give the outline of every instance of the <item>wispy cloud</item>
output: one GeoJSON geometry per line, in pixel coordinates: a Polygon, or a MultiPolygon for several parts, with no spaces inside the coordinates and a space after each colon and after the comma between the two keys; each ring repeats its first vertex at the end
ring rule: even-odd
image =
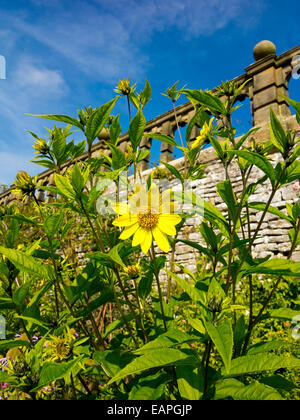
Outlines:
{"type": "Polygon", "coordinates": [[[188,41],[203,36],[216,35],[217,31],[231,24],[237,25],[250,23],[259,16],[260,0],[212,0],[208,2],[204,0],[115,0],[111,2],[104,0],[73,0],[71,6],[69,0],[30,0],[30,2],[15,2],[15,7],[1,9],[0,22],[0,37],[1,53],[7,57],[7,80],[1,82],[0,105],[1,109],[0,118],[1,133],[0,150],[0,163],[5,162],[5,168],[0,164],[0,180],[6,183],[14,170],[30,156],[32,140],[25,129],[39,132],[44,125],[43,120],[26,117],[24,113],[50,113],[59,112],[66,113],[75,106],[79,106],[87,100],[102,101],[101,92],[112,92],[112,88],[119,78],[129,77],[140,83],[153,67],[161,65],[156,58],[156,50],[151,41],[162,33],[170,38],[170,44],[176,41],[172,39],[175,33],[183,48],[188,48],[188,41]],[[90,91],[90,86],[97,88],[97,95],[90,91]]]}
{"type": "Polygon", "coordinates": [[[34,0],[34,4],[40,5],[43,9],[43,14],[33,20],[17,14],[10,20],[20,33],[24,34],[47,46],[75,64],[82,71],[90,76],[107,83],[111,83],[124,74],[137,78],[144,74],[146,69],[150,64],[150,58],[143,50],[143,46],[148,43],[155,32],[177,29],[182,31],[182,38],[187,40],[202,35],[210,35],[232,22],[245,24],[253,16],[258,16],[260,0],[230,0],[212,0],[208,2],[204,0],[151,0],[116,0],[109,2],[102,0],[85,1],[79,0],[73,0],[71,9],[68,1],[56,2],[55,11],[51,3],[34,0]]]}

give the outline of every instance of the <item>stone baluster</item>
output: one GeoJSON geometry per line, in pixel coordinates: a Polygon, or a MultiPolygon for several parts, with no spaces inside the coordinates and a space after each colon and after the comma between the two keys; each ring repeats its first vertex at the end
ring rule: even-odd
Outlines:
{"type": "MultiPolygon", "coordinates": [[[[46,197],[46,202],[51,202],[55,200],[56,196],[56,194],[50,191],[48,191],[47,198],[46,197]]],[[[48,186],[51,187],[55,187],[56,185],[55,186],[54,174],[52,173],[49,178],[48,182],[48,186]]]]}
{"type": "MultiPolygon", "coordinates": [[[[140,146],[141,150],[144,151],[148,151],[150,152],[151,148],[152,144],[152,139],[144,136],[142,139],[140,146]]],[[[147,170],[149,167],[150,157],[150,153],[148,155],[144,160],[140,162],[139,167],[141,171],[147,170]]]]}
{"type": "MultiPolygon", "coordinates": [[[[161,147],[160,160],[163,161],[167,162],[172,160],[173,158],[173,145],[167,144],[169,143],[162,142],[161,147]]],[[[173,126],[170,121],[166,121],[158,131],[159,133],[172,137],[174,136],[173,131],[173,126]]]]}
{"type": "Polygon", "coordinates": [[[276,115],[284,117],[290,115],[290,112],[288,104],[280,95],[287,96],[288,86],[283,69],[277,62],[276,49],[275,45],[269,41],[263,41],[255,46],[253,55],[254,53],[255,63],[246,68],[247,76],[253,79],[253,95],[249,96],[252,101],[253,125],[255,126],[263,124],[270,120],[270,109],[271,107],[276,115]]]}

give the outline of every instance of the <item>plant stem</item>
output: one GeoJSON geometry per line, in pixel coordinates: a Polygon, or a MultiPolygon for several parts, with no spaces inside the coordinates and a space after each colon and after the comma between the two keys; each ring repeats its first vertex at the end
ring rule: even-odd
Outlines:
{"type": "Polygon", "coordinates": [[[149,252],[151,260],[152,260],[154,269],[154,273],[156,280],[158,291],[159,295],[160,305],[165,333],[167,330],[167,326],[166,321],[163,304],[163,297],[161,289],[159,277],[157,264],[156,261],[155,252],[153,243],[152,242],[151,249],[152,252],[149,252]]]}
{"type": "MultiPolygon", "coordinates": [[[[268,297],[266,298],[264,303],[258,314],[253,320],[253,321],[249,323],[248,331],[245,340],[243,350],[243,352],[245,352],[248,346],[251,337],[252,331],[255,326],[259,321],[260,318],[264,312],[275,293],[279,285],[283,278],[283,276],[279,276],[275,284],[268,297]]],[[[299,218],[295,231],[295,235],[287,258],[288,260],[291,258],[296,246],[297,240],[298,235],[300,230],[300,218],[299,218]]]]}

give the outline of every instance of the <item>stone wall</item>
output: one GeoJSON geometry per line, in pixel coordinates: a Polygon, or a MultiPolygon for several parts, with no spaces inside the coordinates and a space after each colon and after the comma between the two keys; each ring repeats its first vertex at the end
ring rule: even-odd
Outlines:
{"type": "MultiPolygon", "coordinates": [[[[241,93],[239,100],[250,97],[253,127],[262,127],[252,136],[261,142],[269,139],[268,121],[271,107],[281,121],[285,129],[296,130],[300,134],[300,127],[297,123],[295,116],[292,116],[288,104],[281,95],[288,96],[288,84],[293,72],[293,58],[300,55],[300,45],[278,56],[277,58],[275,45],[267,41],[263,41],[256,46],[254,50],[255,62],[245,69],[245,73],[233,80],[238,85],[248,81],[241,93]]],[[[256,241],[254,250],[258,255],[263,256],[270,253],[279,257],[287,255],[289,249],[288,224],[272,215],[268,214],[261,228],[260,237],[256,241]]],[[[221,211],[225,208],[216,192],[216,184],[225,179],[224,171],[211,147],[202,152],[199,161],[206,164],[205,179],[194,181],[192,185],[193,190],[204,199],[217,206],[221,211]]],[[[174,136],[177,127],[173,110],[155,118],[147,123],[145,132],[159,133],[174,136]]],[[[176,261],[179,263],[184,262],[186,267],[195,270],[196,255],[189,246],[178,244],[176,248],[176,261]]],[[[272,205],[284,211],[286,202],[293,203],[296,199],[296,193],[293,188],[293,184],[285,187],[275,195],[272,205]]],[[[176,108],[179,125],[184,127],[194,115],[194,109],[190,102],[176,108]]],[[[168,161],[180,170],[183,165],[183,159],[173,160],[173,146],[162,143],[160,161],[168,161]]],[[[185,239],[200,241],[200,236],[196,228],[197,220],[190,218],[184,230],[185,239]]],[[[259,187],[250,201],[261,201],[266,202],[270,192],[270,186],[266,183],[259,187]]],[[[104,140],[108,140],[107,134],[104,130],[99,137],[99,142],[93,146],[93,156],[99,155],[99,150],[103,153],[109,153],[109,149],[105,145],[104,140]]],[[[234,163],[230,169],[230,176],[237,193],[241,187],[241,179],[234,163]]],[[[54,182],[53,171],[48,170],[39,175],[39,181],[44,185],[53,186],[54,182]]],[[[0,204],[8,204],[15,199],[9,190],[5,193],[0,195],[0,204]]],[[[141,164],[142,176],[147,177],[152,170],[148,169],[150,156],[141,164]]],[[[128,132],[120,136],[120,149],[125,150],[129,141],[128,132]]],[[[258,212],[253,211],[251,215],[251,229],[255,230],[259,216],[258,212]]],[[[143,137],[141,147],[151,151],[151,138],[143,137]]],[[[255,182],[261,175],[259,169],[254,169],[250,181],[255,182]]],[[[39,197],[42,200],[56,199],[51,192],[46,197],[41,190],[39,197]]],[[[194,127],[191,139],[197,138],[200,127],[194,127]]],[[[275,165],[279,156],[271,153],[270,157],[275,165]]],[[[300,261],[300,249],[294,253],[294,258],[300,261]]],[[[84,161],[88,158],[86,152],[78,160],[84,161]]],[[[64,166],[66,170],[71,162],[67,162],[64,166]]]]}

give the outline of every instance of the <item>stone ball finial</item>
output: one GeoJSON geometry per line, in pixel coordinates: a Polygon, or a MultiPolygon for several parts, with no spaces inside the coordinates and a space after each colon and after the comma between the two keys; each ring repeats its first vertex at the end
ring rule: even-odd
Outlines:
{"type": "Polygon", "coordinates": [[[276,47],[273,42],[266,40],[260,42],[254,47],[253,54],[256,61],[257,61],[270,55],[276,55],[276,47]]]}

